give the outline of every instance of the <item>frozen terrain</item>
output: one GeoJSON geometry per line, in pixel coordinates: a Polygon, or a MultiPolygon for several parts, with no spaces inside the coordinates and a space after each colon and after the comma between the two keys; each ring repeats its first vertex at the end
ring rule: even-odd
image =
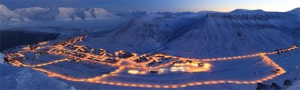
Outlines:
{"type": "MultiPolygon", "coordinates": [[[[115,15],[101,8],[73,8],[67,7],[47,8],[35,7],[10,10],[0,3],[0,31],[11,30],[33,31],[58,33],[61,35],[49,43],[54,43],[85,34],[90,35],[83,41],[75,44],[82,45],[97,49],[102,48],[111,52],[122,50],[142,54],[165,53],[169,55],[196,58],[213,58],[251,54],[266,51],[273,51],[293,45],[300,45],[300,15],[299,8],[286,12],[269,12],[261,10],[252,10],[238,9],[231,12],[212,12],[208,11],[204,12],[179,12],[175,13],[135,12],[120,13],[115,15]]],[[[258,58],[248,58],[235,61],[228,61],[212,62],[214,66],[212,71],[208,73],[200,73],[192,74],[186,73],[158,75],[149,75],[141,76],[135,75],[131,76],[124,72],[115,78],[107,78],[113,81],[135,82],[146,83],[156,83],[160,84],[171,83],[182,83],[200,79],[205,80],[229,79],[240,80],[256,79],[271,74],[272,68],[264,64],[262,60],[258,58]]],[[[20,67],[15,67],[5,64],[0,64],[0,89],[26,89],[30,90],[49,89],[112,89],[116,90],[133,89],[131,90],[139,89],[152,90],[152,88],[137,88],[98,84],[74,82],[56,78],[49,77],[44,74],[28,68],[20,67]]],[[[262,84],[270,85],[277,82],[281,89],[295,90],[300,89],[299,85],[300,75],[300,49],[276,55],[270,55],[270,58],[280,66],[286,70],[286,73],[262,84]],[[292,85],[288,86],[284,85],[285,80],[292,80],[292,85]]],[[[98,65],[91,63],[84,63],[65,62],[43,67],[45,69],[76,77],[91,77],[110,72],[116,69],[105,65],[98,65]]],[[[232,84],[217,84],[215,85],[205,85],[182,88],[177,88],[176,90],[196,89],[213,90],[239,90],[243,89],[250,90],[256,90],[257,84],[246,85],[232,84]]],[[[27,54],[33,58],[29,58],[23,63],[35,64],[63,58],[58,56],[45,55],[38,58],[34,58],[34,54],[27,54]]],[[[19,48],[5,51],[5,52],[18,50],[19,48]]]]}

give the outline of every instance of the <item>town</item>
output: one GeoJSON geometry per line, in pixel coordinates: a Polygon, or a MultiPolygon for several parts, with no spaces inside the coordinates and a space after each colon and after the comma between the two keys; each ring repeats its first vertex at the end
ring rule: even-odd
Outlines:
{"type": "Polygon", "coordinates": [[[62,42],[57,43],[52,45],[47,42],[41,42],[35,45],[28,45],[21,50],[16,52],[8,53],[5,59],[6,62],[14,66],[23,67],[27,67],[47,74],[52,77],[56,77],[70,81],[96,83],[113,85],[124,86],[138,87],[155,88],[177,88],[191,86],[206,84],[232,83],[237,84],[254,84],[273,79],[278,76],[285,73],[285,70],[278,65],[271,59],[266,55],[271,55],[278,54],[294,50],[298,48],[296,45],[292,45],[291,47],[277,50],[270,52],[262,52],[251,54],[238,56],[200,59],[180,57],[178,56],[173,56],[162,53],[149,54],[144,54],[140,55],[136,53],[126,52],[128,51],[121,50],[114,52],[110,52],[103,49],[96,49],[82,45],[75,44],[82,41],[89,36],[85,35],[62,42]],[[222,80],[197,82],[193,82],[182,84],[169,84],[165,85],[151,84],[143,84],[120,82],[113,82],[102,80],[105,78],[116,75],[121,72],[126,72],[133,75],[144,75],[146,74],[157,75],[175,73],[201,73],[210,72],[213,65],[209,62],[219,61],[234,60],[246,58],[251,58],[254,57],[259,57],[266,62],[270,66],[274,67],[273,74],[263,78],[256,80],[244,81],[222,80]],[[88,78],[77,78],[65,75],[39,68],[45,66],[53,64],[59,63],[62,62],[74,62],[78,63],[83,62],[94,63],[119,68],[114,71],[108,74],[104,74],[99,76],[88,78]],[[62,56],[65,58],[58,60],[54,60],[50,62],[43,63],[37,64],[26,64],[22,62],[28,57],[23,53],[32,53],[36,56],[49,55],[53,55],[62,56]]]}

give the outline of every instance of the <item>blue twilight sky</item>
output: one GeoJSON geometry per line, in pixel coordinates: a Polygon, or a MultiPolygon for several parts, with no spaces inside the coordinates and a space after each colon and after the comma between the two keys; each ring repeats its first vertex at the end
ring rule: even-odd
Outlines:
{"type": "Polygon", "coordinates": [[[167,11],[171,12],[182,11],[191,11],[195,12],[204,10],[215,11],[230,11],[238,8],[245,9],[262,9],[268,11],[288,11],[297,7],[300,7],[300,0],[0,0],[0,4],[1,3],[7,6],[8,8],[12,9],[28,7],[100,7],[105,9],[111,12],[136,11],[167,11]]]}

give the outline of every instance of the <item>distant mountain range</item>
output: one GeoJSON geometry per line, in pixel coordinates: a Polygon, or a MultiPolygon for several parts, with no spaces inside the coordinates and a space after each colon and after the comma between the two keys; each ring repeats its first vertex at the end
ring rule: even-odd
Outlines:
{"type": "Polygon", "coordinates": [[[100,8],[69,8],[65,7],[45,8],[37,7],[23,8],[17,9],[13,11],[7,8],[5,5],[1,4],[0,5],[0,22],[15,22],[34,21],[47,21],[51,20],[60,21],[81,20],[97,20],[115,17],[116,16],[108,12],[104,9],[100,8]]]}
{"type": "MultiPolygon", "coordinates": [[[[140,11],[133,12],[129,12],[113,14],[109,12],[102,8],[73,8],[65,7],[45,8],[40,7],[20,8],[15,10],[11,10],[6,7],[5,5],[1,4],[0,5],[0,23],[20,22],[31,21],[63,21],[84,20],[98,20],[110,18],[118,16],[126,16],[130,15],[134,16],[145,15],[151,13],[156,13],[156,12],[140,11]]],[[[253,13],[251,14],[258,13],[265,13],[265,11],[261,10],[251,10],[241,9],[237,9],[230,12],[228,13],[246,13],[248,14],[253,13]]],[[[287,12],[293,14],[300,15],[300,8],[295,9],[287,12]]],[[[176,12],[174,13],[182,14],[186,14],[186,12],[176,12]]],[[[157,12],[158,13],[169,13],[167,12],[157,12]]],[[[198,13],[207,13],[207,11],[205,12],[201,12],[201,11],[198,13]]]]}
{"type": "Polygon", "coordinates": [[[16,22],[25,21],[29,21],[29,19],[18,14],[17,14],[14,12],[10,10],[5,6],[1,4],[0,5],[0,20],[1,24],[3,22],[16,22]]]}

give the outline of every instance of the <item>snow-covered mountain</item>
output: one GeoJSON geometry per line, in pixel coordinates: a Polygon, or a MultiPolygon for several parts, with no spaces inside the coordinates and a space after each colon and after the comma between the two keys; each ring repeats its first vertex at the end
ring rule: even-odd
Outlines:
{"type": "Polygon", "coordinates": [[[42,19],[44,13],[45,14],[46,13],[51,9],[47,8],[36,7],[32,7],[30,8],[23,8],[14,10],[15,13],[22,15],[29,18],[33,20],[37,20],[42,19]]]}
{"type": "Polygon", "coordinates": [[[170,43],[168,43],[162,51],[167,53],[171,53],[177,55],[181,55],[201,58],[205,57],[228,56],[232,55],[241,54],[253,53],[258,52],[262,50],[273,50],[277,48],[281,48],[286,47],[296,42],[295,39],[300,35],[299,30],[300,26],[299,17],[285,13],[270,13],[266,14],[262,13],[254,14],[243,14],[221,13],[209,13],[205,18],[194,25],[195,27],[191,28],[185,32],[182,36],[175,39],[170,43]],[[291,34],[297,34],[294,38],[291,34]],[[211,55],[212,52],[215,55],[211,55]]]}
{"type": "Polygon", "coordinates": [[[29,19],[20,15],[15,13],[2,4],[0,4],[0,23],[15,22],[29,21],[29,19]]]}
{"type": "Polygon", "coordinates": [[[0,4],[0,14],[1,16],[0,21],[4,22],[21,21],[30,21],[28,20],[37,21],[62,21],[81,20],[99,20],[103,19],[112,18],[116,16],[108,12],[104,9],[100,8],[74,8],[64,7],[46,8],[36,7],[24,8],[20,8],[13,11],[10,10],[4,6],[5,5],[0,4]]]}
{"type": "Polygon", "coordinates": [[[254,13],[263,13],[266,12],[260,9],[256,10],[252,10],[242,9],[237,9],[230,12],[233,13],[249,13],[247,14],[254,13]]]}
{"type": "Polygon", "coordinates": [[[296,14],[300,16],[300,8],[295,8],[297,9],[294,9],[288,12],[291,13],[296,14]]]}
{"type": "MultiPolygon", "coordinates": [[[[105,47],[107,48],[112,47],[109,49],[114,50],[125,49],[126,46],[126,50],[137,52],[151,51],[153,49],[159,47],[168,42],[181,33],[184,32],[185,28],[188,28],[188,26],[193,24],[194,21],[190,19],[198,20],[205,15],[183,15],[185,16],[179,15],[151,14],[147,14],[147,15],[136,17],[121,25],[112,30],[109,34],[106,35],[106,37],[98,38],[93,38],[97,40],[90,40],[97,42],[101,41],[102,42],[106,42],[106,44],[94,43],[95,44],[91,46],[99,45],[101,47],[105,47]],[[190,18],[192,17],[199,17],[197,18],[190,18]]],[[[89,43],[87,44],[91,44],[93,43],[89,43]]]]}
{"type": "Polygon", "coordinates": [[[81,8],[83,9],[79,9],[78,13],[77,11],[77,16],[81,17],[81,18],[86,20],[91,19],[103,19],[109,17],[113,17],[113,14],[112,14],[108,12],[104,9],[100,8],[81,8]]]}
{"type": "MultiPolygon", "coordinates": [[[[236,53],[243,52],[247,49],[253,52],[264,49],[269,50],[285,47],[294,43],[297,38],[299,41],[300,33],[300,17],[296,15],[288,13],[272,12],[264,12],[262,13],[201,13],[179,14],[149,14],[131,19],[126,23],[116,28],[105,36],[91,38],[90,41],[95,43],[85,43],[99,48],[100,47],[115,50],[123,49],[135,52],[140,52],[145,53],[152,52],[156,50],[161,50],[167,52],[178,53],[175,55],[189,55],[193,56],[192,53],[201,52],[205,52],[218,53],[224,56],[230,54],[221,52],[232,48],[236,48],[236,50],[230,50],[232,54],[236,53]],[[185,54],[181,51],[190,52],[185,54]],[[96,42],[101,43],[97,46],[96,42]],[[201,48],[197,47],[201,45],[201,48]],[[217,47],[221,47],[223,48],[215,48],[217,47]],[[238,46],[240,44],[244,45],[238,46]]],[[[246,11],[249,12],[257,12],[255,11],[246,11]]]]}
{"type": "Polygon", "coordinates": [[[30,8],[26,8],[16,9],[15,12],[21,15],[28,17],[33,20],[52,20],[61,21],[78,20],[96,20],[108,18],[114,17],[114,15],[101,8],[69,8],[65,7],[49,8],[32,7],[30,8]]]}

